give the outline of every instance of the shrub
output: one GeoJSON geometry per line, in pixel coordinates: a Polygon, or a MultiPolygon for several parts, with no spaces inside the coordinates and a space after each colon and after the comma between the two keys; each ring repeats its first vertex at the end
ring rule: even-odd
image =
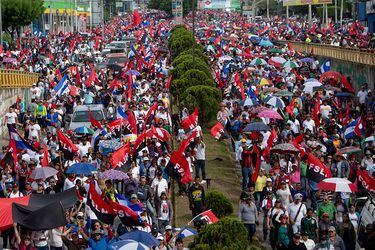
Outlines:
{"type": "Polygon", "coordinates": [[[202,121],[202,125],[208,122],[215,117],[219,107],[219,104],[222,98],[221,95],[221,91],[214,87],[199,85],[190,87],[183,92],[181,96],[181,100],[180,104],[188,108],[191,113],[195,107],[199,107],[199,121],[202,121]]]}
{"type": "Polygon", "coordinates": [[[211,209],[219,218],[229,215],[233,213],[233,205],[225,195],[216,190],[212,190],[208,192],[207,191],[206,200],[206,205],[207,209],[211,209]]]}
{"type": "Polygon", "coordinates": [[[180,53],[191,48],[192,48],[193,44],[196,42],[191,34],[184,34],[180,36],[172,39],[170,44],[170,48],[172,59],[176,58],[180,53]]]}
{"type": "Polygon", "coordinates": [[[213,79],[208,77],[204,72],[196,69],[191,69],[187,71],[179,78],[173,80],[171,86],[170,90],[173,96],[180,96],[188,87],[199,85],[211,86],[215,85],[213,79]]]}
{"type": "Polygon", "coordinates": [[[216,249],[225,250],[243,250],[247,248],[248,243],[247,236],[247,232],[244,226],[241,222],[236,219],[230,218],[222,218],[220,221],[214,224],[206,225],[203,227],[190,246],[191,249],[196,250],[218,250],[216,249]]]}
{"type": "Polygon", "coordinates": [[[195,57],[194,63],[192,58],[187,58],[187,59],[179,63],[171,72],[173,76],[173,79],[180,79],[184,73],[188,71],[188,70],[195,69],[202,71],[206,74],[208,78],[212,78],[212,75],[210,70],[206,63],[201,60],[202,59],[196,58],[195,57]]]}

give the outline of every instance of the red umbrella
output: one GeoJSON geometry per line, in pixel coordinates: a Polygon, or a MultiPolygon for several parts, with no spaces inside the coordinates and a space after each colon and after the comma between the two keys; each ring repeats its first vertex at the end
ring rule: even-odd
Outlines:
{"type": "Polygon", "coordinates": [[[332,78],[336,80],[337,81],[341,80],[342,76],[343,75],[338,72],[334,71],[326,71],[328,72],[324,72],[321,76],[319,81],[321,82],[326,78],[332,78]]]}

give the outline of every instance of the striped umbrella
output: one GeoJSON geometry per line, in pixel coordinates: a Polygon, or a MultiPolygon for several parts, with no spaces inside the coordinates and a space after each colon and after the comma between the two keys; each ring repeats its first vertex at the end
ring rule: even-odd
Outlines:
{"type": "Polygon", "coordinates": [[[273,119],[277,119],[281,120],[283,119],[280,114],[275,111],[271,110],[264,110],[266,111],[261,111],[263,112],[258,113],[258,117],[269,118],[273,119]]]}
{"type": "Polygon", "coordinates": [[[274,66],[277,67],[281,67],[283,63],[287,62],[285,61],[287,60],[281,57],[271,57],[268,61],[269,64],[274,66]]]}
{"type": "Polygon", "coordinates": [[[306,81],[303,88],[303,92],[308,93],[312,93],[316,91],[323,90],[324,88],[323,84],[319,82],[311,81],[307,82],[306,81]]]}
{"type": "Polygon", "coordinates": [[[87,126],[81,126],[83,127],[79,127],[75,129],[75,132],[79,134],[94,134],[94,131],[92,129],[85,127],[87,126]]]}
{"type": "Polygon", "coordinates": [[[299,66],[296,62],[288,60],[289,61],[284,62],[282,65],[283,68],[298,68],[299,66]]]}
{"type": "Polygon", "coordinates": [[[255,99],[251,98],[247,98],[244,103],[243,106],[255,106],[259,105],[257,101],[255,99]]]}
{"type": "Polygon", "coordinates": [[[343,178],[327,178],[318,183],[317,187],[322,190],[328,191],[339,192],[346,192],[350,193],[358,191],[357,190],[357,188],[355,184],[354,184],[348,180],[343,178]]]}
{"type": "Polygon", "coordinates": [[[253,59],[250,63],[251,66],[262,65],[267,65],[267,63],[264,59],[258,58],[254,58],[256,59],[253,59]]]}
{"type": "Polygon", "coordinates": [[[272,96],[268,96],[270,97],[266,97],[265,102],[267,104],[274,107],[279,108],[284,108],[285,106],[285,102],[284,104],[283,100],[278,97],[272,96]]]}

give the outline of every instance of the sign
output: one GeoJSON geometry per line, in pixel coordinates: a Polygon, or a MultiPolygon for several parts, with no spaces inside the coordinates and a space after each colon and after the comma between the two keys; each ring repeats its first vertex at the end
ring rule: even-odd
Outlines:
{"type": "Polygon", "coordinates": [[[300,6],[312,4],[312,5],[325,4],[332,4],[332,0],[283,0],[283,6],[300,6]]]}
{"type": "Polygon", "coordinates": [[[116,2],[116,8],[122,8],[123,6],[123,2],[116,2]]]}

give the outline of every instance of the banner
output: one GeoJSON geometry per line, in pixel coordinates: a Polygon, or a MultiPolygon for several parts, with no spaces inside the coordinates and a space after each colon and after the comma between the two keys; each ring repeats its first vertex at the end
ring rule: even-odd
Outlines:
{"type": "Polygon", "coordinates": [[[299,6],[313,4],[311,5],[326,4],[332,4],[332,0],[283,0],[283,6],[299,6]]]}

